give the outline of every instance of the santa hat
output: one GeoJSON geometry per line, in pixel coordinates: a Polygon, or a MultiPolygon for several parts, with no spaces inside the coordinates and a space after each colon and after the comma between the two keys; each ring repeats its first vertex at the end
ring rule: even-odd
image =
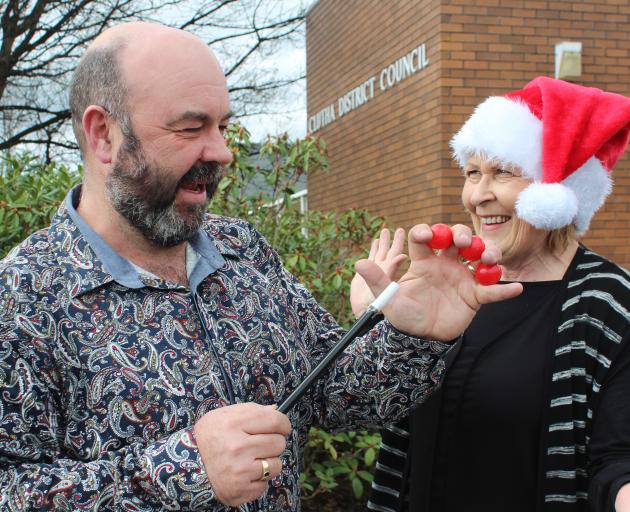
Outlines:
{"type": "Polygon", "coordinates": [[[516,205],[516,215],[536,228],[551,230],[574,224],[579,235],[587,230],[593,215],[602,205],[612,189],[611,170],[625,149],[630,135],[630,99],[624,96],[545,77],[537,77],[520,90],[496,97],[490,97],[480,104],[451,141],[454,157],[462,168],[471,155],[483,155],[503,165],[516,166],[533,182],[519,194],[516,205]]]}

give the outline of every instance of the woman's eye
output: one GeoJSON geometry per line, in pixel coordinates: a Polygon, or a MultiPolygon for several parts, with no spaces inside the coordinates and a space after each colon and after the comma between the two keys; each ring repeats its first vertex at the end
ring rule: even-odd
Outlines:
{"type": "Polygon", "coordinates": [[[496,173],[502,176],[513,176],[513,172],[508,170],[502,169],[498,169],[496,173]]]}
{"type": "Polygon", "coordinates": [[[477,170],[468,170],[470,171],[466,171],[465,176],[468,179],[475,179],[479,177],[480,176],[480,172],[477,170]]]}

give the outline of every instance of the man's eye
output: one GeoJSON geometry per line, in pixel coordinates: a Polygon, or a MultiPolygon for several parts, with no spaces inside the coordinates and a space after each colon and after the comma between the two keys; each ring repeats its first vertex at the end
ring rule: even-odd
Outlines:
{"type": "Polygon", "coordinates": [[[508,170],[502,169],[497,169],[497,174],[501,175],[502,176],[513,176],[513,172],[508,170]]]}
{"type": "Polygon", "coordinates": [[[200,131],[201,130],[201,126],[197,127],[190,127],[181,129],[180,131],[186,133],[195,133],[200,131]]]}
{"type": "Polygon", "coordinates": [[[471,179],[473,179],[479,176],[480,174],[481,173],[477,170],[470,170],[465,172],[465,177],[471,179]]]}

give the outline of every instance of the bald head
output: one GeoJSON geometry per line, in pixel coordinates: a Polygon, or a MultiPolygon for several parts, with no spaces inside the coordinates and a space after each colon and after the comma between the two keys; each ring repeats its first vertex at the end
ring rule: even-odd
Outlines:
{"type": "Polygon", "coordinates": [[[213,84],[225,87],[225,77],[216,58],[204,42],[195,36],[179,29],[143,22],[132,22],[112,27],[97,37],[88,48],[78,65],[71,84],[69,98],[73,127],[81,149],[85,152],[85,141],[82,128],[82,117],[88,105],[101,105],[120,123],[123,130],[131,131],[130,106],[141,99],[168,95],[170,84],[187,75],[191,69],[202,70],[213,84]]]}

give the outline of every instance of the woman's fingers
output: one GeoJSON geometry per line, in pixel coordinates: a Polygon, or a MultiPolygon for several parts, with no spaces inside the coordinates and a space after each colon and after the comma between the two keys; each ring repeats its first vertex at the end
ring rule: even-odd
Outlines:
{"type": "Polygon", "coordinates": [[[379,239],[377,238],[372,241],[369,254],[368,259],[372,261],[375,261],[377,252],[378,251],[379,239]]]}
{"type": "Polygon", "coordinates": [[[467,226],[458,224],[453,226],[452,225],[453,239],[453,244],[456,249],[469,247],[472,241],[472,230],[467,226]]]}
{"type": "Polygon", "coordinates": [[[374,297],[377,297],[387,286],[391,281],[377,263],[367,260],[358,260],[355,265],[356,271],[363,278],[370,289],[374,297]]]}
{"type": "Polygon", "coordinates": [[[390,243],[391,237],[389,229],[382,229],[378,241],[378,248],[376,256],[376,261],[384,261],[390,248],[390,243]]]}
{"type": "Polygon", "coordinates": [[[432,238],[432,233],[428,224],[417,224],[409,231],[408,242],[409,256],[412,262],[418,260],[424,259],[434,255],[433,249],[430,248],[427,244],[432,238]]]}
{"type": "Polygon", "coordinates": [[[489,286],[477,285],[476,290],[476,299],[479,304],[485,304],[510,299],[517,296],[522,292],[523,288],[521,283],[507,283],[509,284],[491,285],[489,286]]]}
{"type": "Polygon", "coordinates": [[[394,237],[391,246],[390,253],[396,255],[402,254],[404,250],[405,238],[405,230],[401,228],[397,228],[394,234],[394,237]]]}
{"type": "Polygon", "coordinates": [[[484,245],[486,245],[485,249],[481,257],[481,262],[487,265],[492,265],[497,264],[500,260],[502,256],[501,251],[493,242],[489,241],[484,245]]]}

